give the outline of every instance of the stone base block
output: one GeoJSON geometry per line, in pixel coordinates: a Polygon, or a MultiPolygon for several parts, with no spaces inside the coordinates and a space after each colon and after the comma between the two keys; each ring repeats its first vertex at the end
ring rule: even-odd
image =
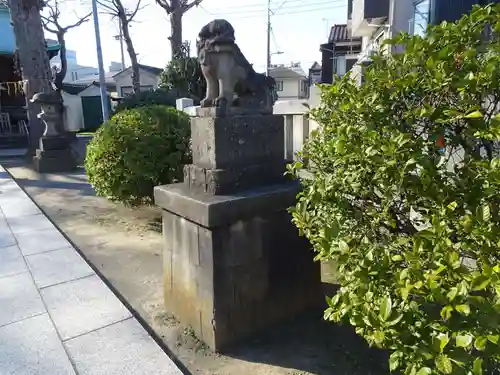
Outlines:
{"type": "Polygon", "coordinates": [[[186,165],[184,168],[184,182],[190,189],[207,194],[218,195],[232,194],[236,192],[261,186],[285,183],[288,179],[284,174],[286,170],[286,162],[222,169],[208,169],[192,165],[186,165]]]}
{"type": "Polygon", "coordinates": [[[34,168],[37,172],[42,173],[52,173],[72,171],[76,168],[76,163],[74,159],[70,149],[66,148],[67,149],[51,150],[43,150],[37,149],[36,154],[33,158],[34,168]]]}
{"type": "Polygon", "coordinates": [[[199,167],[209,169],[223,169],[241,166],[248,166],[282,162],[284,157],[284,119],[282,115],[255,115],[251,116],[238,116],[223,118],[203,117],[191,118],[191,125],[192,147],[193,153],[193,164],[199,167]]]}
{"type": "Polygon", "coordinates": [[[299,237],[297,229],[292,224],[287,208],[294,204],[298,187],[295,182],[248,191],[230,196],[211,196],[194,193],[181,184],[162,186],[155,188],[155,201],[163,210],[164,256],[164,292],[166,309],[174,314],[184,326],[191,326],[198,337],[216,351],[220,351],[279,322],[287,320],[306,310],[322,308],[323,300],[319,263],[313,261],[314,254],[307,240],[299,237]]]}
{"type": "Polygon", "coordinates": [[[201,117],[220,117],[241,116],[245,115],[245,116],[258,114],[265,115],[273,114],[273,110],[272,106],[267,107],[263,106],[254,107],[248,108],[235,106],[231,106],[227,109],[219,107],[203,107],[197,106],[195,110],[195,115],[201,117]]]}
{"type": "Polygon", "coordinates": [[[60,150],[64,150],[68,148],[69,141],[68,140],[65,136],[61,136],[45,137],[45,136],[40,139],[39,149],[43,151],[60,150]]]}

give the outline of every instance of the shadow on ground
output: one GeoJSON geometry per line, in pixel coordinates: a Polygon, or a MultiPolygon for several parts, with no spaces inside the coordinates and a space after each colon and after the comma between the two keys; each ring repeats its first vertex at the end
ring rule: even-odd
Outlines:
{"type": "MultiPolygon", "coordinates": [[[[162,264],[161,260],[162,242],[161,234],[151,229],[150,223],[158,220],[160,212],[154,208],[131,209],[95,196],[93,190],[88,184],[83,169],[73,173],[40,175],[27,168],[22,161],[2,163],[40,207],[79,249],[89,261],[154,331],[169,354],[183,364],[185,373],[202,375],[388,375],[386,353],[369,349],[364,341],[356,335],[350,327],[344,327],[322,321],[321,313],[304,316],[282,325],[273,327],[261,335],[223,354],[213,353],[197,340],[189,329],[178,324],[164,307],[162,285],[162,264]]],[[[326,293],[330,296],[334,293],[330,288],[326,293]]]]}
{"type": "Polygon", "coordinates": [[[376,375],[389,374],[387,363],[387,356],[385,352],[368,348],[366,342],[354,333],[353,329],[348,326],[340,326],[324,321],[321,314],[308,314],[274,329],[273,331],[253,340],[247,344],[235,348],[225,354],[231,357],[255,363],[265,363],[275,366],[298,370],[298,372],[290,372],[290,374],[347,375],[376,375]]]}

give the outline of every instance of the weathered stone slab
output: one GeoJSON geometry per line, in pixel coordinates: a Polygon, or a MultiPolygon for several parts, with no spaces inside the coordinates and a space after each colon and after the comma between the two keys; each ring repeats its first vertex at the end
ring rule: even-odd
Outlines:
{"type": "Polygon", "coordinates": [[[312,262],[314,255],[309,243],[298,234],[286,209],[294,203],[298,186],[293,183],[248,191],[230,196],[217,196],[197,195],[181,185],[159,187],[155,189],[156,204],[163,208],[163,228],[165,244],[163,256],[164,268],[164,288],[166,309],[173,313],[183,325],[192,327],[198,337],[215,350],[220,351],[278,322],[287,320],[308,309],[321,307],[322,295],[319,263],[312,262]]]}
{"type": "Polygon", "coordinates": [[[227,117],[249,115],[254,115],[258,114],[263,115],[270,115],[273,113],[272,108],[262,107],[264,108],[257,108],[253,107],[249,108],[244,107],[232,106],[227,108],[215,107],[204,107],[196,106],[194,110],[197,117],[227,117]]]}
{"type": "Polygon", "coordinates": [[[68,148],[68,141],[65,137],[61,136],[43,136],[40,140],[39,149],[44,151],[57,150],[63,150],[68,148]]]}
{"type": "Polygon", "coordinates": [[[288,179],[284,174],[286,170],[286,163],[283,161],[280,162],[222,169],[209,169],[192,165],[186,165],[184,168],[184,184],[191,189],[202,193],[214,195],[231,194],[240,191],[260,186],[285,183],[288,179]]]}
{"type": "Polygon", "coordinates": [[[76,168],[76,163],[70,149],[68,148],[63,150],[41,150],[37,149],[36,154],[33,158],[34,168],[37,172],[42,173],[53,173],[71,171],[76,168]]]}
{"type": "Polygon", "coordinates": [[[76,168],[76,160],[72,153],[68,140],[62,136],[54,136],[50,137],[42,137],[40,140],[40,148],[36,150],[36,154],[33,158],[34,168],[38,173],[53,173],[70,171],[76,168]]]}
{"type": "Polygon", "coordinates": [[[155,204],[168,211],[202,226],[209,228],[226,225],[270,212],[285,210],[294,205],[296,196],[300,189],[300,185],[295,182],[285,184],[261,187],[226,196],[218,195],[212,196],[193,191],[181,183],[154,187],[155,204]]]}
{"type": "Polygon", "coordinates": [[[284,153],[284,129],[283,116],[267,115],[253,115],[251,116],[237,116],[224,118],[210,117],[196,117],[191,119],[191,123],[193,158],[193,165],[207,169],[222,169],[240,166],[247,166],[271,163],[282,162],[284,153]]]}

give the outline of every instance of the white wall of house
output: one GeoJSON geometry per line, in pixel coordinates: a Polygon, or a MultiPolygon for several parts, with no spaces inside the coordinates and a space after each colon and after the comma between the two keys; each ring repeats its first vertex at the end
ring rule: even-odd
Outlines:
{"type": "MultiPolygon", "coordinates": [[[[122,96],[133,93],[132,78],[132,73],[131,69],[124,71],[119,74],[115,76],[117,91],[118,95],[122,96]]],[[[158,88],[160,81],[160,75],[154,75],[141,69],[140,74],[140,80],[141,90],[147,91],[148,90],[152,90],[158,88]]]]}
{"type": "Polygon", "coordinates": [[[306,98],[308,95],[308,81],[306,77],[300,78],[281,78],[275,77],[278,97],[280,99],[295,99],[306,98]]]}
{"type": "Polygon", "coordinates": [[[77,95],[72,95],[67,93],[63,91],[62,93],[64,110],[64,126],[66,130],[71,131],[78,131],[84,128],[84,120],[82,102],[82,97],[91,97],[100,96],[100,88],[95,85],[91,85],[77,95]]]}
{"type": "Polygon", "coordinates": [[[83,114],[81,98],[79,95],[72,95],[62,91],[62,95],[64,103],[64,126],[66,130],[71,131],[78,131],[84,127],[83,120],[83,114]]]}

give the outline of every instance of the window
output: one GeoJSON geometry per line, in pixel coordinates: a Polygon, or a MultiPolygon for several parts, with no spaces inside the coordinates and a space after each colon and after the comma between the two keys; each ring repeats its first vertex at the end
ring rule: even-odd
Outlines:
{"type": "Polygon", "coordinates": [[[346,60],[345,56],[338,56],[334,58],[334,74],[338,75],[339,76],[344,76],[342,75],[346,74],[346,60]]]}
{"type": "Polygon", "coordinates": [[[412,30],[412,34],[417,35],[424,36],[426,32],[429,21],[431,0],[421,0],[414,3],[413,25],[412,30]]]}
{"type": "Polygon", "coordinates": [[[276,81],[276,90],[279,91],[283,91],[283,81],[276,81]]]}
{"type": "Polygon", "coordinates": [[[301,84],[301,91],[306,94],[308,93],[309,86],[309,82],[307,80],[303,80],[301,84]]]}

